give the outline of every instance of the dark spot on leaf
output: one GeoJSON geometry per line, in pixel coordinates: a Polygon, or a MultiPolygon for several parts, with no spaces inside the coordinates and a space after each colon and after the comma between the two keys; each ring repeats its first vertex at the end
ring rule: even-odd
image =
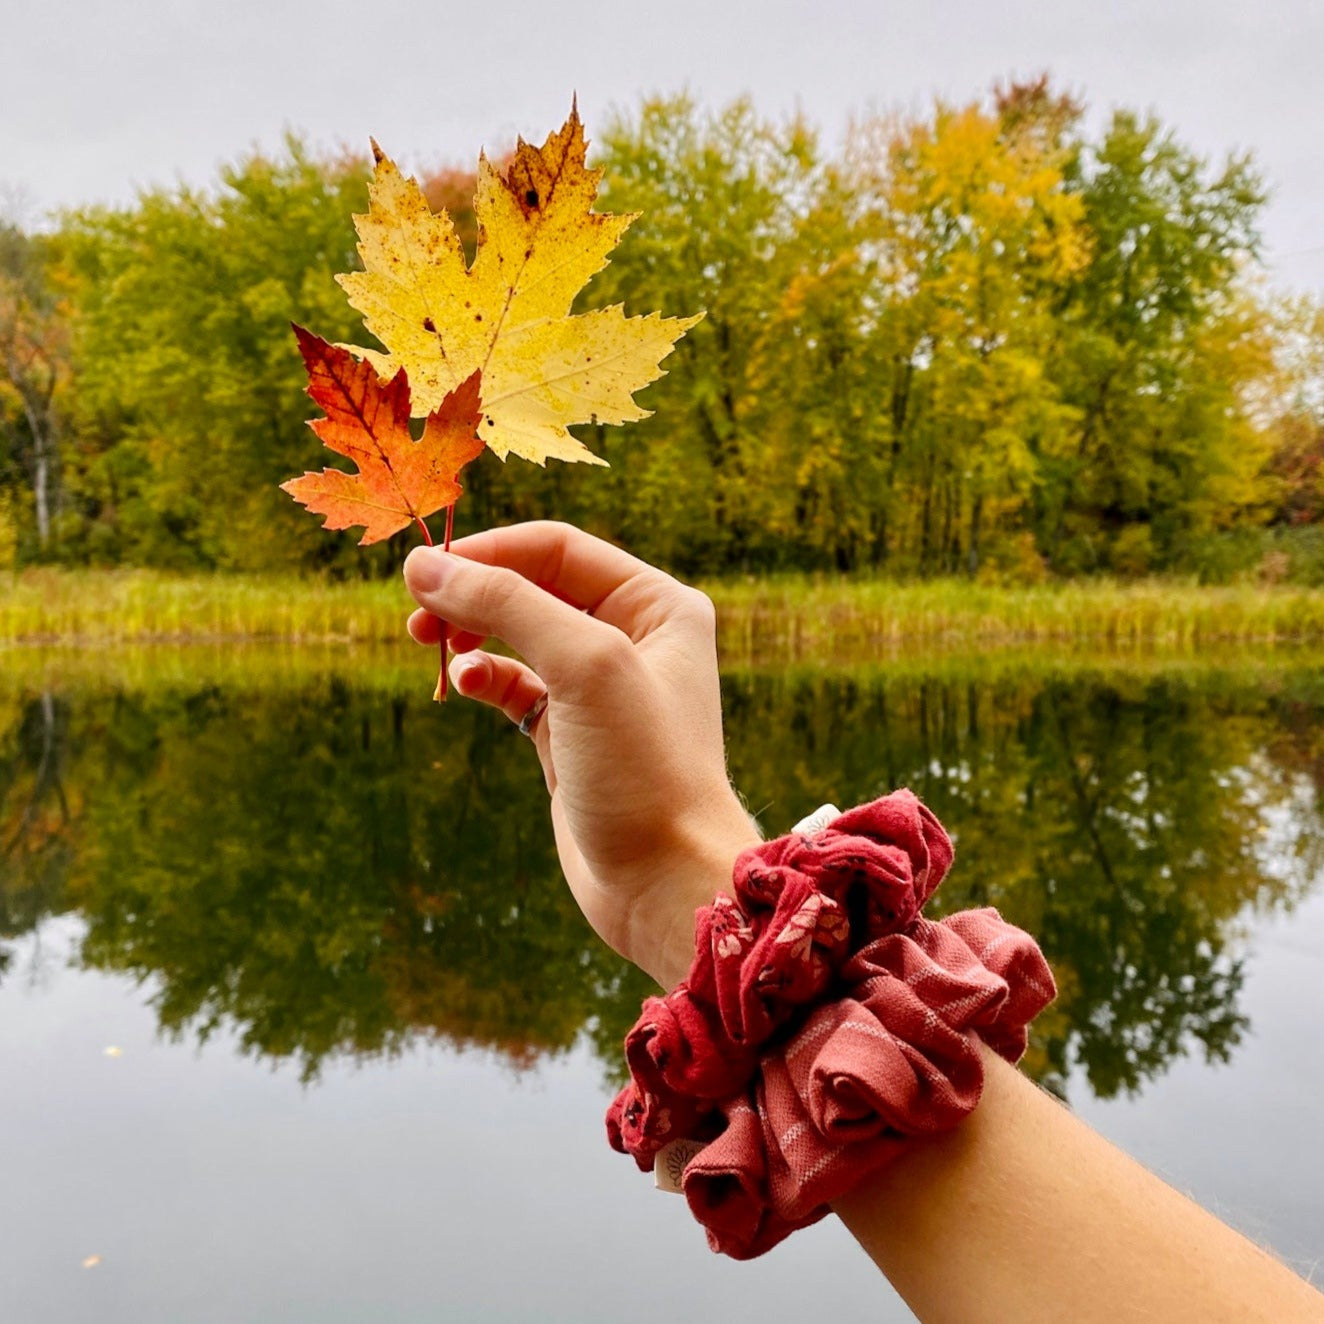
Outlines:
{"type": "Polygon", "coordinates": [[[430,316],[423,319],[423,327],[427,332],[436,333],[436,326],[430,316]]]}
{"type": "Polygon", "coordinates": [[[486,424],[489,426],[494,426],[494,422],[489,416],[486,420],[486,424]]]}
{"type": "Polygon", "coordinates": [[[475,314],[475,322],[482,322],[483,320],[482,314],[475,314]]]}
{"type": "Polygon", "coordinates": [[[537,191],[533,189],[529,189],[525,195],[525,201],[528,206],[532,208],[537,208],[539,201],[539,196],[537,191]]]}

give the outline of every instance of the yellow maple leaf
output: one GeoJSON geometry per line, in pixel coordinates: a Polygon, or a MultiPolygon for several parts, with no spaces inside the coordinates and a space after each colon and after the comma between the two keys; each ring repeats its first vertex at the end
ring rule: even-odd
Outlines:
{"type": "Polygon", "coordinates": [[[475,201],[480,241],[470,268],[448,213],[433,213],[419,186],[377,148],[368,213],[354,217],[364,271],[337,277],[367,328],[386,348],[386,353],[352,346],[385,380],[406,369],[415,415],[427,415],[476,370],[482,373],[480,436],[501,459],[511,452],[542,465],[547,458],[605,464],[566,430],[574,423],[621,423],[648,417],[632,394],[663,374],[659,364],[698,317],[626,316],[622,305],[571,316],[572,300],[606,262],[635,216],[592,212],[602,171],[586,169],[583,127],[575,109],[567,123],[538,149],[521,139],[504,175],[481,155],[475,201]]]}

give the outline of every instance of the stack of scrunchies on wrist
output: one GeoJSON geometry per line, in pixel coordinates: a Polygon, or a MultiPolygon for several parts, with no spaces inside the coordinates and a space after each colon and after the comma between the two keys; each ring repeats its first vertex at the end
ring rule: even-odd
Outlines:
{"type": "Polygon", "coordinates": [[[631,1077],[606,1114],[609,1141],[648,1172],[662,1148],[681,1139],[705,1146],[685,1162],[680,1182],[692,1212],[706,1228],[710,1247],[740,1260],[760,1255],[792,1232],[823,1217],[832,1201],[898,1155],[912,1139],[948,1131],[974,1110],[983,1086],[979,1040],[1013,1063],[1026,1051],[1026,1026],[1056,995],[1052,975],[1035,941],[990,909],[967,910],[933,923],[919,913],[952,864],[952,844],[937,818],[909,791],[902,790],[840,815],[816,832],[795,833],[744,851],[734,864],[733,896],[720,896],[696,913],[696,954],[687,979],[662,998],[649,998],[624,1044],[631,1077]]]}

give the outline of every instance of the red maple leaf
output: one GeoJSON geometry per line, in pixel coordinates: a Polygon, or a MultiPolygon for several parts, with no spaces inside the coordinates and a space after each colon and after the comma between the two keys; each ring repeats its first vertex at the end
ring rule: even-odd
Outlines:
{"type": "Polygon", "coordinates": [[[423,520],[438,509],[452,506],[462,492],[457,472],[485,448],[476,432],[480,419],[480,371],[474,372],[445,396],[438,408],[427,416],[421,438],[415,442],[410,432],[410,388],[404,369],[384,383],[369,362],[296,326],[294,330],[309,374],[308,394],[327,416],[309,424],[327,448],[355,462],[356,474],[330,468],[291,479],[280,486],[313,513],[325,515],[324,527],[332,530],[364,525],[360,546],[375,543],[416,522],[427,532],[423,520]]]}

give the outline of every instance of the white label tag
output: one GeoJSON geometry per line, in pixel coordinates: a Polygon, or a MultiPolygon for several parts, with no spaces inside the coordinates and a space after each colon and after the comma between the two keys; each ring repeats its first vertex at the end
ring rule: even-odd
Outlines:
{"type": "Polygon", "coordinates": [[[829,803],[823,805],[813,813],[800,820],[792,829],[792,833],[798,835],[812,835],[820,831],[837,818],[841,816],[841,812],[836,806],[829,803]]]}
{"type": "Polygon", "coordinates": [[[682,1138],[671,1141],[656,1153],[653,1169],[656,1189],[673,1193],[683,1193],[682,1178],[685,1165],[707,1146],[704,1142],[682,1138]]]}

